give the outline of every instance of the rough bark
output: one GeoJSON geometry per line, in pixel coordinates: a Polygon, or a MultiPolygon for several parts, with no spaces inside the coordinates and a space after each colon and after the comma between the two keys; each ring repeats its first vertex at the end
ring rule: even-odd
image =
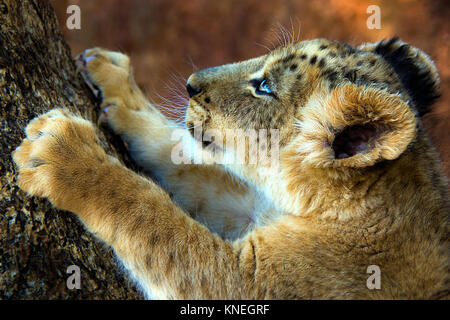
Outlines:
{"type": "MultiPolygon", "coordinates": [[[[20,143],[24,135],[23,129],[30,120],[54,107],[65,107],[79,112],[88,119],[96,120],[96,102],[86,86],[77,74],[70,50],[62,36],[53,9],[47,0],[0,0],[0,171],[1,175],[0,214],[0,299],[135,299],[141,297],[120,269],[111,250],[88,233],[74,215],[54,209],[47,200],[29,197],[16,187],[15,180],[17,174],[10,154],[20,143]],[[67,267],[75,264],[81,268],[81,289],[69,290],[66,285],[67,267]]],[[[105,141],[115,141],[110,135],[108,139],[100,133],[106,149],[114,155],[124,153],[118,142],[112,144],[105,141]]],[[[121,159],[127,162],[122,155],[121,159]]]]}

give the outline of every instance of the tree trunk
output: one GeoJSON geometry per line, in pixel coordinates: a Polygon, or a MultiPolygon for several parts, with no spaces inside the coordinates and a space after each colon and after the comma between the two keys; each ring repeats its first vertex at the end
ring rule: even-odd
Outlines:
{"type": "MultiPolygon", "coordinates": [[[[140,297],[128,278],[120,270],[111,250],[88,233],[74,215],[54,209],[47,200],[27,196],[14,184],[17,173],[10,154],[20,143],[24,136],[24,128],[30,120],[54,107],[65,107],[78,112],[87,118],[96,121],[96,101],[76,71],[70,50],[62,36],[53,9],[47,0],[0,0],[0,171],[1,175],[0,214],[0,299],[136,299],[140,297]],[[67,279],[73,274],[66,269],[73,264],[80,268],[81,289],[68,289],[67,279]]],[[[107,150],[129,164],[120,142],[109,134],[99,133],[107,150]]]]}

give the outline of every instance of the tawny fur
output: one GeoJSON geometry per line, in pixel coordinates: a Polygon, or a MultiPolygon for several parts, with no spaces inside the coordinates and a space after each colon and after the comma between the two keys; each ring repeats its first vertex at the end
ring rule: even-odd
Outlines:
{"type": "MultiPolygon", "coordinates": [[[[118,256],[133,275],[148,298],[201,299],[332,299],[449,298],[448,186],[437,155],[422,128],[417,105],[394,67],[376,51],[377,44],[366,44],[357,49],[338,42],[319,39],[287,45],[261,57],[238,63],[200,71],[190,77],[189,84],[199,89],[199,93],[191,98],[186,118],[187,126],[200,121],[206,129],[213,128],[223,131],[228,128],[279,129],[280,139],[279,166],[241,164],[213,165],[173,164],[171,153],[177,142],[170,140],[177,125],[150,104],[134,82],[128,56],[96,48],[86,51],[80,58],[84,74],[103,92],[102,119],[128,144],[133,159],[158,180],[158,184],[124,167],[101,148],[92,123],[59,108],[33,120],[26,128],[27,137],[13,155],[19,170],[18,185],[31,195],[46,197],[57,207],[77,214],[88,230],[113,247],[118,256]],[[376,133],[356,154],[338,156],[335,145],[338,135],[353,126],[365,126],[376,133]],[[381,289],[368,289],[366,268],[375,264],[381,269],[381,289]],[[251,83],[255,79],[266,79],[276,96],[260,95],[251,83]]],[[[439,78],[431,59],[418,49],[408,46],[414,68],[428,72],[432,90],[438,90],[439,78]]],[[[397,40],[389,49],[394,50],[405,44],[397,40]]]]}

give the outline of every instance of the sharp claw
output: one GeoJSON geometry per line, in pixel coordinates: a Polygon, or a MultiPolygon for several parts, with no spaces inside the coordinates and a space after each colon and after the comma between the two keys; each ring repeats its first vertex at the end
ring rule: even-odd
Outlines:
{"type": "Polygon", "coordinates": [[[94,56],[88,56],[90,57],[85,57],[84,59],[85,63],[90,63],[88,62],[92,60],[97,58],[94,56]]]}
{"type": "Polygon", "coordinates": [[[91,89],[96,98],[100,97],[100,91],[96,89],[93,87],[91,89]]]}
{"type": "Polygon", "coordinates": [[[83,69],[82,71],[82,66],[80,62],[78,60],[76,63],[76,74],[77,76],[82,73],[83,69]]]}
{"type": "Polygon", "coordinates": [[[102,124],[100,123],[106,122],[107,114],[108,110],[110,109],[111,105],[106,105],[108,106],[104,107],[98,119],[97,124],[99,126],[102,124]]]}
{"type": "Polygon", "coordinates": [[[76,69],[76,73],[77,75],[81,74],[84,70],[85,66],[86,66],[84,60],[84,55],[82,54],[80,54],[76,56],[75,61],[76,69]]]}
{"type": "Polygon", "coordinates": [[[100,127],[102,123],[106,121],[106,118],[104,114],[102,113],[99,117],[97,121],[97,127],[100,127]]]}
{"type": "Polygon", "coordinates": [[[93,84],[85,73],[86,72],[80,72],[85,82],[88,86],[91,91],[94,95],[94,96],[98,98],[100,95],[100,91],[95,88],[94,84],[93,84]]]}

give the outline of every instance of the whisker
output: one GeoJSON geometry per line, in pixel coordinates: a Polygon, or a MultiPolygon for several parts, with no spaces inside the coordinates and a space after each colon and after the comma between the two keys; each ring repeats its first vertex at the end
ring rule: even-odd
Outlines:
{"type": "Polygon", "coordinates": [[[278,45],[275,45],[274,48],[279,47],[277,46],[282,46],[283,44],[283,40],[279,32],[279,31],[280,30],[275,27],[273,27],[272,32],[275,36],[278,43],[278,45]]]}
{"type": "Polygon", "coordinates": [[[180,87],[184,87],[187,80],[180,73],[175,71],[177,73],[172,72],[169,74],[173,80],[174,80],[176,84],[182,86],[180,87]]]}
{"type": "Polygon", "coordinates": [[[281,24],[279,24],[279,25],[284,36],[285,42],[285,46],[286,46],[293,43],[293,37],[289,30],[286,27],[281,24]]]}
{"type": "Polygon", "coordinates": [[[295,40],[297,42],[299,42],[301,38],[300,39],[301,29],[301,22],[299,18],[297,16],[296,18],[298,26],[297,31],[297,36],[295,40]]]}
{"type": "Polygon", "coordinates": [[[291,43],[294,43],[295,41],[295,32],[293,22],[292,17],[290,17],[291,31],[291,43]]]}
{"type": "Polygon", "coordinates": [[[286,36],[284,32],[284,28],[281,24],[280,22],[277,22],[279,29],[280,32],[283,40],[282,46],[285,47],[286,45],[286,36]]]}
{"type": "Polygon", "coordinates": [[[270,48],[262,44],[255,42],[255,44],[266,49],[268,53],[269,52],[272,50],[270,48]]]}
{"type": "Polygon", "coordinates": [[[161,100],[167,104],[167,107],[180,107],[184,108],[187,106],[188,102],[188,100],[184,100],[174,101],[168,98],[166,98],[158,94],[156,94],[161,100]]]}
{"type": "Polygon", "coordinates": [[[286,30],[283,25],[279,22],[278,23],[278,24],[281,34],[283,37],[283,46],[286,47],[287,45],[287,37],[286,30]]]}
{"type": "Polygon", "coordinates": [[[199,70],[199,69],[195,64],[193,61],[192,57],[189,54],[188,57],[190,63],[192,67],[192,71],[193,73],[199,70]]]}

